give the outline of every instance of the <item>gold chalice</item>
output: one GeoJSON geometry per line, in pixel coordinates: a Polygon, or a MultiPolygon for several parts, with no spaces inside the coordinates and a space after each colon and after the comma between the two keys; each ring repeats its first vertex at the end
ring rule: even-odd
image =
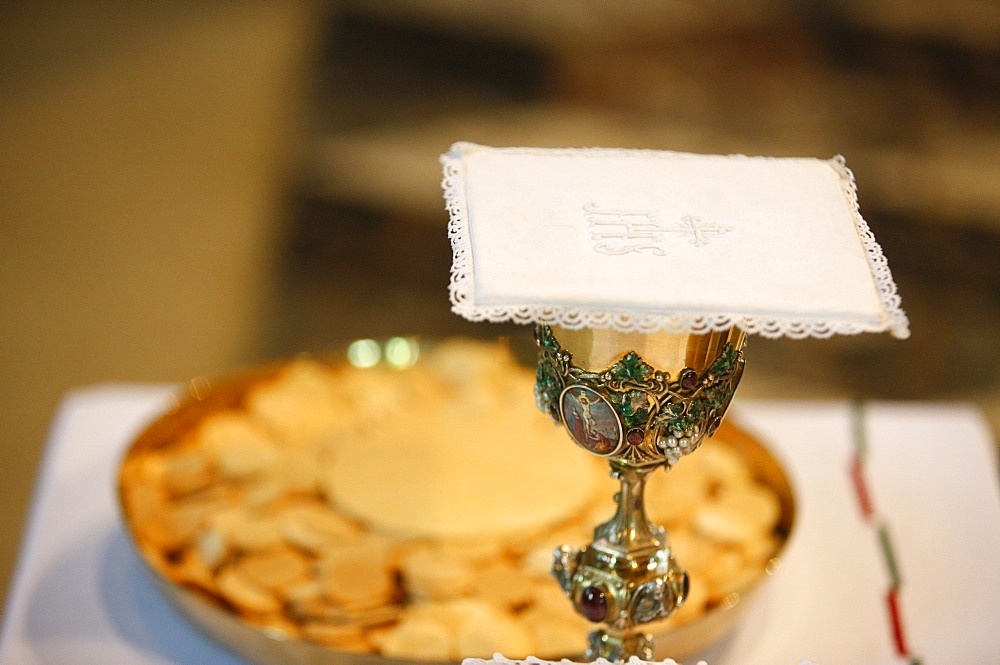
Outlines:
{"type": "Polygon", "coordinates": [[[587,658],[623,661],[634,655],[646,660],[653,659],[653,637],[643,629],[644,624],[667,617],[685,601],[689,586],[688,574],[673,556],[665,529],[649,522],[644,505],[644,490],[647,476],[661,466],[669,470],[681,457],[694,451],[720,424],[743,372],[744,331],[736,328],[706,333],[626,333],[608,329],[570,329],[538,325],[535,334],[539,351],[536,390],[537,406],[565,427],[574,443],[608,460],[612,475],[620,481],[616,513],[611,519],[595,528],[592,543],[578,548],[565,545],[555,549],[552,572],[580,615],[602,626],[590,634],[587,658]]]}

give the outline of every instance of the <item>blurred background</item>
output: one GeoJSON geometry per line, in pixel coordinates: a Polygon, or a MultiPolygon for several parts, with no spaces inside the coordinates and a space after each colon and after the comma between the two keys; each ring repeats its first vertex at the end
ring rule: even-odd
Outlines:
{"type": "Polygon", "coordinates": [[[531,336],[527,329],[465,322],[450,313],[447,292],[450,257],[437,157],[458,139],[496,145],[641,147],[682,151],[846,158],[857,178],[862,211],[889,259],[914,331],[907,342],[874,335],[819,341],[752,340],[740,397],[960,400],[975,402],[1000,432],[1000,5],[986,0],[811,0],[628,3],[436,0],[271,2],[221,0],[209,3],[11,2],[0,7],[0,589],[4,596],[51,417],[67,390],[102,382],[179,382],[305,351],[323,353],[354,337],[405,333],[531,336]]]}

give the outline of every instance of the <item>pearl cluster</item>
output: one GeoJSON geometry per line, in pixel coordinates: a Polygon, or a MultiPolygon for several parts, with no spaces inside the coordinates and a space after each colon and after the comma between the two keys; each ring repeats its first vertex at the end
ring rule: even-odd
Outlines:
{"type": "Polygon", "coordinates": [[[697,448],[701,441],[699,425],[694,425],[687,429],[673,429],[670,435],[658,440],[657,445],[663,451],[666,458],[665,463],[668,468],[672,467],[680,458],[692,452],[697,448]]]}

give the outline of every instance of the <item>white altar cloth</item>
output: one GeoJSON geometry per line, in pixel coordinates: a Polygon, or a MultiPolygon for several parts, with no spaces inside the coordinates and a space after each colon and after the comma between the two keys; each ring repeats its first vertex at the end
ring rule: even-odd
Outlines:
{"type": "MultiPolygon", "coordinates": [[[[710,665],[796,665],[805,659],[820,665],[995,663],[1000,650],[1000,581],[995,560],[1000,553],[1000,493],[995,452],[988,427],[975,408],[961,404],[923,403],[872,403],[863,410],[866,453],[864,471],[876,519],[864,519],[852,481],[851,464],[856,452],[853,405],[848,402],[789,402],[736,400],[731,417],[766,442],[786,464],[798,495],[799,519],[781,569],[735,631],[709,651],[687,661],[705,660],[710,665]],[[899,575],[897,602],[908,656],[900,655],[887,610],[887,592],[893,581],[880,545],[879,526],[890,534],[899,575]]],[[[118,461],[132,438],[170,402],[171,387],[121,384],[82,388],[67,395],[55,418],[6,606],[0,642],[0,663],[14,665],[59,664],[237,664],[242,662],[189,625],[157,590],[128,541],[116,506],[115,485],[118,461]]]]}

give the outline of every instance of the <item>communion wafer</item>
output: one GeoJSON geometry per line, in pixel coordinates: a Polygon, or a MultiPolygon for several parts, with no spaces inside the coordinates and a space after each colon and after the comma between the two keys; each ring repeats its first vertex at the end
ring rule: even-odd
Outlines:
{"type": "Polygon", "coordinates": [[[442,541],[437,546],[441,551],[454,556],[472,565],[489,565],[503,558],[507,544],[503,539],[482,539],[451,541],[442,541]]]}
{"type": "Polygon", "coordinates": [[[347,626],[322,622],[308,621],[301,625],[302,634],[309,639],[319,643],[336,648],[359,652],[371,651],[373,647],[367,638],[364,629],[359,626],[347,626]]]}
{"type": "Polygon", "coordinates": [[[585,619],[574,611],[572,605],[560,587],[550,581],[546,582],[536,580],[533,589],[533,601],[531,605],[526,611],[537,610],[569,620],[578,620],[582,626],[589,626],[585,619]]]}
{"type": "Polygon", "coordinates": [[[451,657],[459,657],[463,654],[500,652],[524,654],[534,652],[537,646],[533,635],[521,617],[497,611],[488,615],[472,617],[460,625],[457,634],[457,650],[451,657]]]}
{"type": "Polygon", "coordinates": [[[761,483],[749,478],[744,478],[720,486],[715,497],[718,504],[739,513],[752,524],[760,532],[769,532],[779,520],[781,509],[781,505],[777,496],[772,490],[761,483]]]}
{"type": "Polygon", "coordinates": [[[239,610],[250,614],[271,613],[279,611],[281,607],[280,602],[273,594],[249,580],[237,570],[227,566],[215,578],[215,586],[221,596],[239,610]]]}
{"type": "Polygon", "coordinates": [[[241,483],[241,502],[246,508],[259,509],[265,508],[284,498],[288,490],[280,477],[261,474],[241,483]]]}
{"type": "Polygon", "coordinates": [[[688,457],[701,471],[717,482],[725,483],[740,479],[746,479],[749,475],[749,469],[733,449],[725,446],[711,445],[699,447],[699,454],[688,457]]]}
{"type": "MultiPolygon", "coordinates": [[[[710,476],[699,466],[695,463],[697,456],[692,455],[684,458],[668,472],[656,472],[651,474],[647,482],[645,501],[648,516],[652,521],[669,525],[685,517],[706,500],[711,489],[710,476]]],[[[701,446],[706,449],[712,446],[701,446]]]]}
{"type": "Polygon", "coordinates": [[[280,458],[280,451],[273,439],[263,427],[244,413],[232,409],[215,415],[205,420],[195,433],[198,441],[196,449],[205,453],[211,460],[217,475],[227,479],[240,479],[265,471],[280,458]]]}
{"type": "Polygon", "coordinates": [[[304,359],[287,363],[271,381],[254,387],[247,399],[247,412],[283,441],[295,443],[310,442],[343,428],[351,419],[350,407],[345,402],[329,367],[304,359]]]}
{"type": "Polygon", "coordinates": [[[714,502],[697,507],[694,514],[693,527],[698,533],[711,540],[724,543],[738,543],[752,540],[758,532],[758,527],[756,521],[737,509],[714,502]]]}
{"type": "Polygon", "coordinates": [[[235,409],[226,409],[209,414],[201,421],[195,431],[194,435],[197,439],[198,447],[211,457],[215,457],[241,442],[250,442],[254,444],[266,445],[271,441],[271,437],[261,423],[253,418],[246,411],[235,409]]]}
{"type": "Polygon", "coordinates": [[[428,603],[412,607],[403,618],[401,625],[436,625],[444,628],[447,636],[448,658],[455,659],[466,653],[485,653],[500,651],[515,653],[527,653],[534,648],[534,640],[531,633],[520,619],[482,600],[472,599],[458,599],[449,601],[428,603]]]}
{"type": "Polygon", "coordinates": [[[356,524],[331,510],[324,504],[314,501],[293,502],[280,510],[277,517],[279,529],[282,535],[288,542],[313,553],[318,553],[327,547],[357,535],[361,531],[356,524]]]}
{"type": "Polygon", "coordinates": [[[670,548],[675,557],[680,561],[692,572],[696,571],[705,562],[709,561],[714,552],[714,547],[712,542],[695,532],[688,525],[673,527],[668,534],[670,548]]]}
{"type": "Polygon", "coordinates": [[[389,602],[395,590],[394,567],[390,565],[388,552],[365,539],[355,546],[338,548],[328,551],[317,565],[317,574],[323,582],[325,595],[332,600],[349,605],[375,606],[389,602]]]}
{"type": "Polygon", "coordinates": [[[156,544],[166,551],[173,551],[191,544],[197,536],[199,531],[213,513],[225,507],[227,501],[223,498],[209,496],[170,503],[157,498],[144,498],[152,503],[147,508],[147,519],[141,526],[143,536],[156,544]]]}
{"type": "Polygon", "coordinates": [[[209,525],[209,530],[217,534],[221,541],[233,548],[250,551],[272,548],[283,542],[283,537],[277,521],[274,517],[256,514],[244,506],[235,506],[231,508],[217,513],[210,518],[209,525]]]}
{"type": "Polygon", "coordinates": [[[173,496],[180,496],[192,493],[210,486],[214,478],[209,460],[203,451],[195,448],[181,453],[161,458],[162,464],[161,477],[162,487],[173,496]]]}
{"type": "Polygon", "coordinates": [[[410,658],[426,660],[449,660],[454,650],[454,637],[449,627],[441,622],[424,618],[410,618],[403,620],[394,628],[379,635],[376,643],[381,653],[388,657],[401,659],[410,658]]]}
{"type": "Polygon", "coordinates": [[[576,620],[538,608],[532,608],[522,613],[521,617],[525,625],[533,636],[535,647],[531,653],[542,658],[557,658],[580,652],[582,648],[581,635],[593,628],[581,620],[576,620]]]}
{"type": "Polygon", "coordinates": [[[295,550],[285,546],[280,546],[272,549],[252,553],[241,556],[235,565],[239,572],[249,580],[257,585],[269,590],[276,591],[293,584],[305,580],[310,573],[310,561],[302,554],[295,550]]]}
{"type": "Polygon", "coordinates": [[[239,479],[269,471],[277,462],[280,457],[280,452],[273,442],[267,440],[241,439],[217,450],[216,463],[220,477],[232,479],[239,479]]]}
{"type": "Polygon", "coordinates": [[[472,594],[506,610],[514,610],[529,605],[533,597],[533,584],[529,576],[506,561],[499,561],[477,572],[473,578],[472,594]]]}
{"type": "Polygon", "coordinates": [[[405,590],[411,597],[437,600],[467,596],[473,588],[474,571],[467,561],[446,550],[435,548],[421,548],[409,554],[402,563],[402,579],[405,590]]]}
{"type": "Polygon", "coordinates": [[[746,568],[746,561],[739,549],[720,548],[708,562],[702,571],[701,577],[705,583],[705,587],[708,593],[707,602],[717,602],[721,600],[731,592],[736,590],[731,584],[731,580],[738,580],[746,568]]]}
{"type": "MultiPolygon", "coordinates": [[[[539,419],[530,402],[511,412],[474,410],[457,419],[448,403],[425,407],[422,427],[402,419],[372,425],[366,444],[345,446],[333,459],[325,484],[335,507],[383,531],[405,537],[472,540],[540,530],[589,504],[602,475],[589,455],[566,444],[562,433],[539,419]],[[481,473],[485,470],[499,478],[517,478],[520,485],[533,488],[530,492],[508,492],[501,496],[483,484],[481,473]],[[514,437],[506,427],[484,427],[482,423],[495,422],[505,419],[513,430],[522,432],[514,437]],[[550,474],[552,468],[561,468],[561,474],[550,474]]],[[[524,390],[530,396],[530,381],[524,390]]]]}

